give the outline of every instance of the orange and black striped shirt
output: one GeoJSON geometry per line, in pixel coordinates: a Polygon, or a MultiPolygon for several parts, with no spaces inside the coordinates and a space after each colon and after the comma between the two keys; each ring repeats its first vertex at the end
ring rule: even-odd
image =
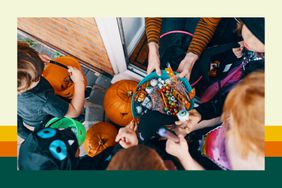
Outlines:
{"type": "MultiPolygon", "coordinates": [[[[189,46],[188,51],[198,55],[199,57],[213,36],[214,33],[221,19],[222,18],[201,18],[194,32],[193,38],[189,46]]],[[[161,28],[162,26],[162,18],[145,18],[146,32],[146,34],[148,42],[155,42],[159,44],[161,28]]]]}

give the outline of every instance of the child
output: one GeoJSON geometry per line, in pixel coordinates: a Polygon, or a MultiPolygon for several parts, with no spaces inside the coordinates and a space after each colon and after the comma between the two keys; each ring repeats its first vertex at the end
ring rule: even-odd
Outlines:
{"type": "Polygon", "coordinates": [[[77,139],[74,133],[71,128],[63,129],[44,128],[37,132],[32,132],[25,140],[22,144],[20,148],[18,160],[19,170],[104,170],[108,164],[108,160],[106,160],[111,153],[111,148],[109,148],[93,158],[86,156],[79,158],[79,152],[80,152],[77,139]]]}
{"type": "Polygon", "coordinates": [[[55,95],[53,89],[46,79],[44,79],[41,75],[44,68],[44,63],[37,52],[26,44],[18,41],[18,76],[17,80],[18,102],[18,133],[21,138],[26,138],[31,131],[25,127],[24,123],[29,126],[33,127],[37,130],[43,126],[50,118],[55,117],[71,117],[73,118],[79,116],[83,109],[84,103],[84,79],[81,72],[77,69],[72,67],[68,67],[69,69],[70,77],[74,83],[74,95],[70,103],[66,102],[61,98],[55,95]]]}
{"type": "MultiPolygon", "coordinates": [[[[249,75],[236,86],[228,95],[224,107],[224,112],[223,116],[224,120],[223,127],[217,128],[215,129],[220,130],[217,135],[213,136],[213,143],[208,145],[213,146],[213,148],[206,147],[205,150],[212,153],[213,156],[218,156],[214,161],[225,165],[225,169],[242,170],[264,170],[264,74],[261,72],[256,72],[249,75]],[[227,159],[227,161],[222,161],[220,160],[227,159]],[[225,149],[221,149],[223,145],[225,149]]],[[[172,155],[177,157],[183,165],[186,170],[201,170],[204,168],[191,157],[188,148],[188,144],[182,135],[179,136],[180,141],[176,143],[170,140],[167,141],[166,151],[172,155]]],[[[206,143],[202,145],[207,145],[206,143]]]]}
{"type": "Polygon", "coordinates": [[[120,151],[116,153],[109,164],[107,168],[107,170],[167,170],[165,163],[156,151],[144,145],[136,145],[129,148],[120,151]]]}

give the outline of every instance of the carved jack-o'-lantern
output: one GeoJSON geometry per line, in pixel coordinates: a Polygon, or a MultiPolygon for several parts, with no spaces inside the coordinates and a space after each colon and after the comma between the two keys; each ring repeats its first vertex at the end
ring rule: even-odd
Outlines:
{"type": "Polygon", "coordinates": [[[133,118],[131,108],[131,104],[132,96],[134,93],[137,87],[137,83],[136,81],[128,80],[123,80],[117,82],[110,87],[106,92],[104,99],[104,107],[106,115],[111,121],[121,126],[126,126],[133,118]]]}
{"type": "Polygon", "coordinates": [[[104,122],[100,122],[98,123],[93,125],[87,132],[85,141],[83,145],[88,156],[93,157],[96,155],[97,155],[109,147],[113,146],[118,143],[115,142],[115,138],[118,132],[116,128],[117,127],[115,127],[109,123],[104,122]]]}
{"type": "MultiPolygon", "coordinates": [[[[53,61],[45,66],[45,68],[42,74],[45,79],[49,82],[54,89],[55,93],[56,94],[60,96],[65,98],[72,99],[74,91],[74,84],[70,78],[69,71],[68,73],[67,66],[71,66],[76,68],[82,71],[79,61],[69,56],[63,56],[57,58],[53,61]]],[[[87,81],[83,73],[85,86],[86,88],[87,81]]]]}

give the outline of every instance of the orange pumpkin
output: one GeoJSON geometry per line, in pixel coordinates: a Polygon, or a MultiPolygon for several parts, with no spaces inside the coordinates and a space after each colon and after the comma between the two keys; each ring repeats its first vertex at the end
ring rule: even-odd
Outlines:
{"type": "Polygon", "coordinates": [[[104,108],[106,116],[113,122],[121,126],[126,126],[133,118],[131,108],[131,104],[132,96],[136,89],[138,84],[136,81],[128,80],[123,80],[117,82],[110,87],[106,92],[104,98],[104,108]]]}
{"type": "Polygon", "coordinates": [[[107,148],[116,145],[115,138],[118,132],[116,128],[117,127],[115,127],[109,123],[104,122],[100,122],[96,124],[95,124],[90,128],[89,128],[87,132],[85,141],[83,145],[88,156],[93,157],[96,155],[97,155],[106,149],[107,148]]]}
{"type": "MultiPolygon", "coordinates": [[[[69,76],[69,73],[67,69],[61,66],[56,64],[48,63],[43,71],[42,75],[51,85],[54,88],[55,94],[65,98],[72,99],[74,91],[74,85],[72,81],[69,76]]],[[[84,77],[84,82],[86,88],[87,82],[87,81],[82,71],[79,61],[69,56],[63,56],[55,59],[54,61],[66,66],[72,66],[80,70],[82,73],[84,77]]]]}

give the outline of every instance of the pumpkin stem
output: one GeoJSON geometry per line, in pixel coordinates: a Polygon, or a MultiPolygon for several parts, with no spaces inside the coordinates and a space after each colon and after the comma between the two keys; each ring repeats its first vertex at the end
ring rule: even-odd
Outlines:
{"type": "Polygon", "coordinates": [[[127,91],[127,96],[130,97],[133,95],[133,91],[132,90],[128,90],[130,91],[127,91]]]}
{"type": "Polygon", "coordinates": [[[104,144],[102,139],[100,139],[98,143],[99,146],[102,146],[104,144]]]}

